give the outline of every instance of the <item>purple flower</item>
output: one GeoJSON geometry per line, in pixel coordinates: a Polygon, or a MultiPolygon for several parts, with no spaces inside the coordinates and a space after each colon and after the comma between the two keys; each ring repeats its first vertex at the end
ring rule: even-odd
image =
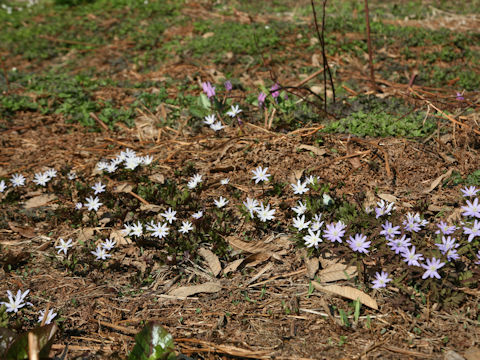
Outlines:
{"type": "Polygon", "coordinates": [[[272,97],[276,99],[280,94],[279,90],[280,88],[279,84],[275,83],[270,89],[270,90],[272,97]]]}
{"type": "Polygon", "coordinates": [[[480,265],[480,250],[479,250],[476,256],[477,256],[477,262],[476,260],[475,264],[480,265]]]}
{"type": "Polygon", "coordinates": [[[410,266],[414,265],[420,267],[420,265],[419,260],[423,260],[423,255],[419,253],[415,253],[415,246],[411,246],[413,247],[411,249],[407,248],[405,248],[401,254],[404,258],[403,261],[408,263],[407,264],[410,266]]]}
{"type": "Polygon", "coordinates": [[[456,100],[460,101],[464,100],[464,97],[463,97],[462,93],[458,92],[456,92],[456,100]]]}
{"type": "Polygon", "coordinates": [[[467,216],[473,217],[480,218],[480,205],[478,201],[478,198],[475,198],[472,203],[468,199],[467,202],[467,206],[462,206],[462,210],[466,210],[461,214],[466,217],[467,216]]]}
{"type": "Polygon", "coordinates": [[[480,223],[479,221],[475,219],[474,223],[472,228],[467,227],[463,227],[464,233],[465,235],[469,235],[468,240],[468,242],[471,242],[475,237],[480,236],[480,223]]]}
{"type": "Polygon", "coordinates": [[[391,249],[393,252],[394,250],[396,254],[399,254],[405,251],[410,246],[411,246],[410,238],[406,238],[406,235],[403,235],[401,238],[397,239],[391,238],[387,244],[391,249]]]}
{"type": "Polygon", "coordinates": [[[266,99],[266,94],[265,94],[262,92],[260,92],[258,96],[258,104],[260,108],[262,108],[266,99]]]}
{"type": "Polygon", "coordinates": [[[377,272],[376,273],[376,278],[372,282],[373,285],[372,288],[375,289],[386,287],[386,284],[391,281],[393,280],[389,278],[388,277],[388,273],[382,271],[381,274],[377,272]]]}
{"type": "Polygon", "coordinates": [[[441,221],[438,225],[437,223],[436,226],[440,229],[434,232],[437,234],[438,234],[442,233],[444,235],[449,235],[456,231],[457,227],[453,225],[454,226],[448,226],[446,222],[441,221]]]}
{"type": "Polygon", "coordinates": [[[225,89],[228,91],[231,91],[233,88],[232,83],[228,80],[224,82],[225,89]]]}
{"type": "Polygon", "coordinates": [[[395,236],[400,234],[401,232],[399,231],[400,227],[401,226],[397,226],[393,227],[392,223],[391,223],[387,220],[382,226],[383,230],[380,233],[380,234],[385,236],[387,240],[390,240],[394,238],[395,236]]]}
{"type": "Polygon", "coordinates": [[[461,190],[462,193],[464,197],[472,197],[476,195],[479,190],[474,186],[469,186],[471,187],[466,187],[462,189],[461,190]]]}
{"type": "Polygon", "coordinates": [[[440,244],[434,244],[438,247],[442,254],[447,256],[447,261],[456,260],[460,257],[459,256],[456,249],[461,245],[455,242],[455,238],[448,236],[446,239],[444,235],[442,238],[442,243],[440,244]]]}
{"type": "Polygon", "coordinates": [[[376,217],[377,219],[382,216],[385,215],[390,215],[392,210],[395,210],[396,208],[394,205],[394,203],[390,203],[383,201],[385,200],[380,200],[382,201],[377,202],[377,206],[375,209],[376,217]]]}
{"type": "Polygon", "coordinates": [[[406,231],[412,232],[416,232],[420,231],[422,226],[424,226],[429,223],[425,220],[421,219],[419,214],[417,213],[414,215],[410,214],[412,213],[407,213],[406,218],[407,216],[407,219],[403,221],[404,229],[406,231]]]}
{"type": "Polygon", "coordinates": [[[211,83],[209,82],[203,82],[202,85],[203,92],[206,94],[209,99],[214,96],[215,96],[215,87],[212,87],[211,83]]]}
{"type": "Polygon", "coordinates": [[[327,224],[326,227],[327,228],[324,232],[324,237],[332,242],[339,241],[337,242],[342,243],[342,238],[345,234],[345,230],[344,230],[346,226],[343,222],[340,221],[336,223],[327,224]]]}
{"type": "Polygon", "coordinates": [[[421,264],[422,267],[426,269],[425,273],[422,275],[422,279],[431,278],[435,277],[435,278],[439,279],[442,277],[438,274],[437,270],[446,265],[439,260],[438,260],[434,257],[431,259],[426,259],[427,264],[421,264]]]}
{"type": "Polygon", "coordinates": [[[348,241],[347,242],[353,251],[366,254],[369,252],[368,249],[370,247],[371,241],[367,241],[366,242],[367,238],[365,235],[361,234],[356,234],[355,237],[350,236],[348,241]]]}

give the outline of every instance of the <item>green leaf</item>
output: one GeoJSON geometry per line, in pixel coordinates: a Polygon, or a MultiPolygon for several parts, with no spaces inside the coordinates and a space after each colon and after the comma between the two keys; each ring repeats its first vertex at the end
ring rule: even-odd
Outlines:
{"type": "Polygon", "coordinates": [[[211,103],[207,96],[203,93],[201,93],[199,98],[198,101],[199,105],[208,110],[210,110],[211,106],[211,103]]]}
{"type": "Polygon", "coordinates": [[[55,323],[49,325],[35,328],[34,330],[21,334],[15,338],[13,342],[9,344],[8,348],[3,354],[2,359],[9,360],[19,360],[28,359],[28,334],[31,333],[37,338],[38,348],[40,350],[39,354],[40,358],[48,358],[49,353],[51,347],[53,343],[53,337],[58,328],[55,323]]]}
{"type": "Polygon", "coordinates": [[[354,314],[354,322],[357,323],[359,319],[360,313],[361,303],[358,299],[354,301],[354,305],[355,309],[354,314]]]}
{"type": "Polygon", "coordinates": [[[132,351],[128,356],[128,360],[176,360],[174,349],[173,337],[157,322],[150,322],[135,336],[136,343],[132,351]]]}

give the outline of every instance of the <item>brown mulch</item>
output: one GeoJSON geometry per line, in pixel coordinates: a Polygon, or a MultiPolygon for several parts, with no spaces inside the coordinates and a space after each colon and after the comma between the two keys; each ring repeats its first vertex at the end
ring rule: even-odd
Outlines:
{"type": "MultiPolygon", "coordinates": [[[[60,312],[63,319],[63,334],[53,347],[58,354],[69,343],[69,356],[96,353],[101,358],[116,352],[123,355],[132,347],[133,337],[145,319],[159,320],[175,337],[178,351],[208,359],[238,356],[245,358],[314,359],[355,358],[381,359],[439,358],[445,349],[463,351],[479,341],[474,318],[466,314],[478,306],[478,294],[470,297],[463,307],[452,313],[437,309],[435,303],[416,310],[420,317],[412,317],[413,313],[394,305],[395,290],[373,293],[380,306],[380,311],[366,311],[370,319],[363,315],[353,328],[342,327],[338,317],[330,314],[331,306],[347,307],[345,300],[315,292],[309,295],[304,252],[287,243],[279,243],[278,256],[217,279],[209,274],[208,266],[185,266],[183,278],[177,276],[178,269],[153,264],[155,278],[151,284],[119,297],[118,292],[130,286],[137,273],[145,270],[139,250],[128,246],[121,247],[115,255],[121,257],[129,254],[138,259],[129,263],[131,271],[95,270],[81,277],[68,275],[52,259],[54,240],[73,231],[59,224],[53,229],[49,223],[36,224],[26,218],[22,226],[33,228],[34,236],[29,238],[11,229],[2,229],[0,241],[26,263],[21,267],[32,275],[2,271],[1,293],[15,288],[31,289],[37,303],[49,301],[50,307],[60,312]],[[198,294],[188,298],[178,298],[167,293],[171,288],[213,280],[221,285],[221,291],[213,294],[198,294]],[[30,255],[28,261],[21,257],[24,252],[30,255]]],[[[167,177],[190,161],[205,175],[204,198],[217,197],[223,193],[217,184],[220,179],[230,177],[233,186],[249,194],[261,194],[264,189],[250,186],[250,170],[258,165],[267,166],[276,180],[290,183],[295,172],[309,171],[326,183],[345,183],[334,195],[358,202],[358,193],[387,193],[397,197],[400,209],[407,209],[423,199],[439,205],[458,202],[458,189],[437,187],[429,193],[425,193],[433,181],[450,168],[465,176],[480,167],[479,151],[471,147],[466,133],[458,132],[443,142],[424,144],[414,141],[398,139],[359,139],[341,135],[323,135],[323,145],[314,145],[315,129],[305,129],[287,134],[274,133],[254,125],[228,129],[221,137],[211,137],[208,131],[190,135],[188,130],[162,133],[160,137],[139,141],[139,132],[89,133],[79,127],[65,124],[59,119],[44,126],[41,119],[33,119],[29,126],[19,123],[16,130],[4,132],[0,157],[6,174],[21,172],[31,174],[45,166],[60,168],[67,164],[88,179],[97,161],[128,146],[144,154],[151,154],[161,165],[161,173],[167,177]],[[301,149],[302,145],[317,146],[324,155],[314,155],[301,149]]],[[[281,200],[293,205],[294,198],[281,200]]]]}

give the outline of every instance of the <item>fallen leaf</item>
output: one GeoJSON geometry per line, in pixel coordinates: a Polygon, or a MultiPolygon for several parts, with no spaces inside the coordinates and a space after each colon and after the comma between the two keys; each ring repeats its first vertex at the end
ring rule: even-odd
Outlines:
{"type": "Polygon", "coordinates": [[[287,253],[283,247],[285,246],[285,239],[282,237],[276,238],[271,241],[265,240],[269,243],[265,243],[265,241],[249,242],[245,242],[241,240],[234,236],[228,236],[227,240],[231,246],[235,249],[241,250],[245,252],[254,254],[263,252],[273,256],[283,255],[287,253]]]}
{"type": "Polygon", "coordinates": [[[83,229],[81,229],[77,238],[77,241],[83,242],[84,243],[89,240],[93,238],[95,228],[85,228],[83,229]]]}
{"type": "Polygon", "coordinates": [[[314,257],[316,258],[305,258],[305,262],[307,271],[307,276],[311,279],[313,279],[319,268],[319,262],[318,258],[314,257]]]}
{"type": "Polygon", "coordinates": [[[244,259],[245,267],[254,267],[261,263],[265,262],[266,261],[271,258],[271,253],[261,252],[259,253],[255,253],[248,256],[244,259]]]}
{"type": "Polygon", "coordinates": [[[319,156],[322,156],[326,154],[326,150],[324,149],[319,148],[315,146],[303,144],[301,144],[298,148],[302,150],[306,150],[310,151],[319,156]]]}
{"type": "Polygon", "coordinates": [[[239,266],[243,263],[244,259],[237,259],[226,266],[223,271],[224,274],[228,274],[229,273],[237,270],[239,266]]]}
{"type": "Polygon", "coordinates": [[[133,185],[128,183],[123,183],[116,185],[113,190],[114,193],[130,193],[133,189],[133,185]]]}
{"type": "MultiPolygon", "coordinates": [[[[443,360],[465,360],[465,358],[456,352],[452,350],[448,350],[445,354],[443,360]]],[[[478,359],[477,357],[476,359],[478,359]]]]}
{"type": "Polygon", "coordinates": [[[160,173],[156,173],[149,176],[149,179],[153,182],[160,184],[164,184],[165,180],[165,179],[164,175],[160,173]]]}
{"type": "Polygon", "coordinates": [[[434,180],[429,188],[423,191],[424,194],[427,194],[434,190],[443,180],[444,179],[450,177],[454,169],[452,168],[450,168],[447,172],[441,175],[434,180]]]}
{"type": "Polygon", "coordinates": [[[268,271],[272,270],[274,265],[272,264],[274,263],[270,262],[268,264],[263,267],[260,271],[250,279],[248,280],[247,284],[250,284],[254,282],[258,279],[265,273],[268,271]]]}
{"type": "Polygon", "coordinates": [[[213,282],[208,282],[203,284],[191,286],[186,286],[177,288],[169,291],[169,295],[181,297],[186,297],[200,293],[215,293],[221,291],[222,287],[219,283],[213,282]]]}
{"type": "Polygon", "coordinates": [[[55,195],[51,194],[45,194],[37,196],[31,198],[25,202],[24,207],[26,209],[34,208],[44,206],[51,201],[52,201],[58,198],[55,195]]]}
{"type": "Polygon", "coordinates": [[[347,280],[352,278],[356,276],[357,272],[357,268],[354,266],[349,266],[345,264],[339,263],[334,263],[321,270],[318,275],[321,282],[331,282],[341,280],[347,280]]]}
{"type": "Polygon", "coordinates": [[[387,201],[391,203],[394,203],[398,201],[398,198],[393,195],[384,193],[380,193],[382,194],[378,194],[378,198],[379,197],[383,200],[387,201]]]}
{"type": "Polygon", "coordinates": [[[476,347],[471,347],[465,351],[464,355],[466,360],[476,360],[480,359],[480,348],[476,347]]]}
{"type": "Polygon", "coordinates": [[[210,269],[215,277],[220,273],[222,269],[221,266],[220,262],[218,258],[214,253],[209,250],[205,248],[200,248],[198,251],[201,256],[205,259],[210,269]]]}
{"type": "Polygon", "coordinates": [[[376,300],[371,297],[363,292],[355,288],[347,286],[332,285],[328,285],[324,286],[315,281],[312,281],[313,286],[318,290],[327,293],[347,298],[351,300],[358,300],[364,305],[376,310],[378,310],[378,306],[376,300]]]}
{"type": "Polygon", "coordinates": [[[36,235],[33,228],[29,227],[21,227],[16,224],[12,222],[8,222],[9,228],[13,231],[18,233],[22,236],[28,238],[32,238],[36,236],[36,235]]]}
{"type": "Polygon", "coordinates": [[[163,209],[161,206],[152,204],[144,204],[142,203],[140,207],[140,211],[149,212],[153,212],[157,213],[163,210],[163,209]]]}
{"type": "Polygon", "coordinates": [[[116,241],[117,246],[124,245],[128,245],[132,243],[132,240],[126,237],[125,237],[124,233],[120,230],[115,229],[110,232],[110,239],[116,241]]]}

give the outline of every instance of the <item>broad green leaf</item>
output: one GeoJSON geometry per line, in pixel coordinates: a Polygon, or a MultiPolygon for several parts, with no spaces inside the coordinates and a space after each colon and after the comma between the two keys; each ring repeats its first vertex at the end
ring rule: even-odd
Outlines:
{"type": "Polygon", "coordinates": [[[128,360],[176,360],[174,349],[173,337],[157,322],[150,322],[135,336],[136,343],[132,351],[128,356],[128,360]]]}
{"type": "Polygon", "coordinates": [[[199,100],[199,105],[200,105],[204,108],[208,110],[210,110],[211,106],[211,103],[207,96],[203,93],[201,93],[198,102],[199,100]]]}
{"type": "MultiPolygon", "coordinates": [[[[53,342],[53,337],[58,328],[57,328],[56,324],[52,324],[42,327],[38,327],[30,332],[37,338],[39,353],[40,358],[47,358],[50,351],[51,346],[53,342]]],[[[28,336],[29,332],[18,335],[13,342],[9,346],[5,353],[2,359],[9,360],[19,360],[28,359],[28,336]]]]}

